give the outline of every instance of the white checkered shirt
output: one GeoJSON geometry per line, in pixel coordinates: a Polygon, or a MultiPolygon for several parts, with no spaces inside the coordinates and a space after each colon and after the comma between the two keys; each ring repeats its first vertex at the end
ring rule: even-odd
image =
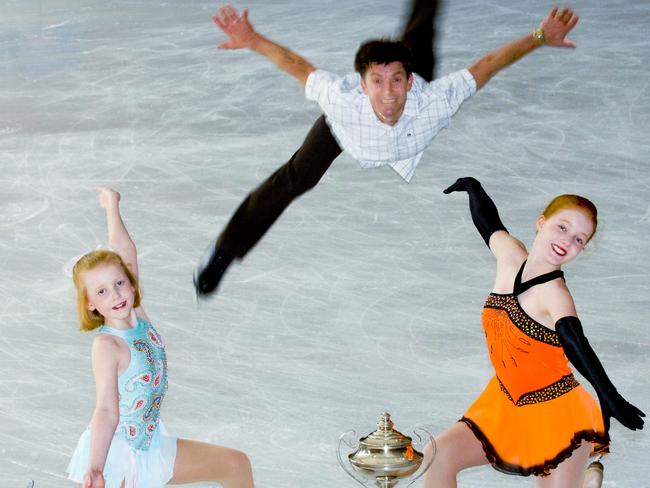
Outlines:
{"type": "Polygon", "coordinates": [[[306,98],[317,102],[325,113],[327,121],[340,146],[358,161],[363,168],[368,168],[389,165],[407,182],[411,180],[423,152],[440,130],[447,127],[460,105],[476,91],[476,82],[466,68],[428,83],[414,72],[412,89],[408,93],[403,113],[395,125],[391,126],[380,121],[373,110],[368,97],[361,90],[359,73],[351,73],[343,77],[321,70],[316,70],[309,75],[306,85],[306,98]]]}

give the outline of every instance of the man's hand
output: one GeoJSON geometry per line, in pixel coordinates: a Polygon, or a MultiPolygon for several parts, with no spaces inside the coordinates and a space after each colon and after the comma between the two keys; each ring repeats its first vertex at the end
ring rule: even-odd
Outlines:
{"type": "MultiPolygon", "coordinates": [[[[542,45],[534,35],[530,33],[488,53],[470,66],[469,70],[476,82],[477,90],[484,86],[497,72],[517,61],[542,45]]],[[[571,31],[580,18],[570,9],[565,7],[560,10],[554,7],[540,25],[544,33],[544,43],[550,46],[576,48],[576,42],[564,38],[571,31]]]]}
{"type": "Polygon", "coordinates": [[[219,44],[217,48],[224,49],[232,49],[251,48],[258,35],[254,29],[248,18],[248,9],[244,9],[241,17],[233,6],[229,5],[219,7],[219,11],[212,18],[214,22],[229,38],[228,40],[219,44]]]}
{"type": "Polygon", "coordinates": [[[566,35],[574,28],[580,18],[570,9],[565,7],[561,9],[554,7],[546,18],[541,22],[540,26],[544,32],[544,41],[546,45],[558,47],[572,48],[576,48],[576,42],[572,40],[566,39],[566,35]]]}
{"type": "Polygon", "coordinates": [[[248,19],[248,10],[244,8],[242,16],[230,5],[220,7],[217,14],[212,17],[215,24],[230,38],[226,41],[221,43],[217,46],[222,49],[238,49],[247,48],[267,58],[278,67],[298,80],[300,84],[304,87],[309,76],[316,68],[308,61],[298,54],[283,46],[267,38],[255,30],[248,19]]]}

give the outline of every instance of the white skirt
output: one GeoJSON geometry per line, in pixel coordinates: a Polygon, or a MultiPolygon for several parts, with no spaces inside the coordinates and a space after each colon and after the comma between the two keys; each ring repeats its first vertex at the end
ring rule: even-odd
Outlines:
{"type": "MultiPolygon", "coordinates": [[[[137,450],[131,447],[120,437],[114,436],[108,453],[103,473],[106,488],[121,488],[123,480],[126,488],[162,488],[172,478],[177,448],[177,437],[169,437],[161,421],[152,437],[152,441],[148,450],[137,450]]],[[[87,428],[80,438],[66,471],[70,480],[81,483],[89,467],[89,457],[91,437],[90,428],[87,428]]]]}

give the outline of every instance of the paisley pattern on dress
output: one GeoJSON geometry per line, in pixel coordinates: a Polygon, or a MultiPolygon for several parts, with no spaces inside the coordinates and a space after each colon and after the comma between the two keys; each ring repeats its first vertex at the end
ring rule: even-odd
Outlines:
{"type": "Polygon", "coordinates": [[[166,355],[162,338],[152,325],[142,318],[138,318],[137,324],[133,328],[124,330],[103,326],[99,331],[122,338],[130,349],[131,359],[127,368],[118,378],[119,405],[120,419],[115,435],[119,436],[135,449],[144,450],[148,449],[159,422],[160,410],[167,387],[167,370],[166,355]]]}
{"type": "Polygon", "coordinates": [[[147,371],[141,372],[137,374],[125,382],[124,387],[126,392],[133,392],[137,388],[137,384],[144,385],[148,385],[151,381],[152,377],[151,373],[148,369],[147,371]]]}

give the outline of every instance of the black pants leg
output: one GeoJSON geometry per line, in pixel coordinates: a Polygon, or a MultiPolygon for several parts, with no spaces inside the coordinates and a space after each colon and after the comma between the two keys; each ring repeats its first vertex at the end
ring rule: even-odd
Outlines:
{"type": "Polygon", "coordinates": [[[433,45],[435,37],[435,21],[439,6],[440,0],[412,0],[410,15],[407,20],[404,31],[402,35],[402,40],[410,49],[414,58],[414,71],[427,81],[431,81],[434,75],[435,59],[435,54],[433,49],[433,45]]]}
{"type": "Polygon", "coordinates": [[[293,200],[315,186],[334,160],[342,151],[332,134],[324,116],[320,116],[311,128],[302,145],[291,158],[245,198],[217,240],[217,248],[227,252],[238,258],[243,258],[246,254],[260,239],[293,200]]]}

